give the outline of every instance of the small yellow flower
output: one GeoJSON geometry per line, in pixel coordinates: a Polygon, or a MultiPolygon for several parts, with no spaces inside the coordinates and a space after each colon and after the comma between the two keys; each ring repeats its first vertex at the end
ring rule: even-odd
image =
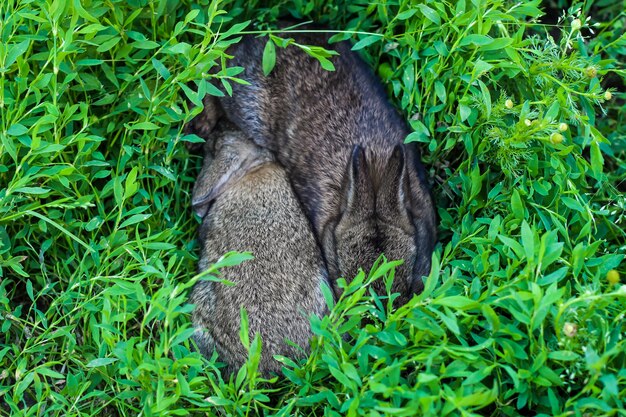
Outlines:
{"type": "Polygon", "coordinates": [[[612,93],[610,91],[606,91],[604,94],[604,99],[607,100],[607,101],[612,99],[612,93]]]}
{"type": "Polygon", "coordinates": [[[577,334],[578,327],[575,323],[567,322],[566,322],[563,327],[563,332],[567,337],[572,338],[577,334]]]}
{"type": "Polygon", "coordinates": [[[568,124],[564,123],[560,123],[558,129],[562,132],[567,131],[568,127],[568,124]]]}
{"type": "Polygon", "coordinates": [[[505,102],[505,107],[509,109],[512,109],[514,105],[513,101],[511,99],[507,99],[505,102]]]}
{"type": "Polygon", "coordinates": [[[571,23],[572,30],[575,31],[579,30],[581,28],[582,24],[580,19],[574,19],[571,23]]]}
{"type": "Polygon", "coordinates": [[[526,126],[531,126],[532,123],[531,120],[527,119],[526,118],[524,122],[526,126]]]}
{"type": "Polygon", "coordinates": [[[619,283],[620,281],[620,276],[618,271],[614,270],[611,270],[607,272],[606,278],[610,285],[614,285],[619,283]]]}
{"type": "Polygon", "coordinates": [[[597,70],[595,67],[591,66],[590,66],[585,69],[585,75],[589,78],[595,78],[597,75],[597,70]]]}
{"type": "Polygon", "coordinates": [[[551,143],[555,145],[562,143],[564,139],[563,135],[561,135],[561,134],[556,132],[551,134],[550,139],[551,143]]]}

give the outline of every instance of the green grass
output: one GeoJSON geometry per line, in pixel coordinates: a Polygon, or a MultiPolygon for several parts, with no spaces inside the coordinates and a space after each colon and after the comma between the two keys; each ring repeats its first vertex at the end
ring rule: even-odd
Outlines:
{"type": "MultiPolygon", "coordinates": [[[[95,416],[260,415],[490,415],[626,415],[626,262],[626,110],[625,97],[626,15],[620,2],[599,0],[568,7],[560,0],[519,4],[509,1],[449,2],[393,0],[381,2],[330,0],[242,1],[4,0],[0,10],[0,416],[95,416]],[[421,142],[440,213],[440,240],[424,293],[400,309],[391,312],[387,298],[371,295],[368,284],[373,279],[389,279],[391,263],[382,263],[354,280],[327,318],[311,322],[317,336],[309,359],[299,364],[285,359],[285,377],[267,382],[254,373],[260,341],[251,341],[252,361],[230,380],[219,377],[217,358],[206,359],[191,351],[188,294],[195,277],[197,220],[190,209],[190,191],[201,160],[187,153],[182,126],[200,109],[188,110],[187,100],[198,104],[203,93],[215,91],[204,79],[210,67],[224,64],[224,51],[244,31],[263,31],[275,27],[276,18],[290,15],[344,29],[336,38],[351,39],[386,84],[391,101],[405,114],[415,132],[407,139],[421,142]]],[[[236,69],[216,74],[225,84],[236,82],[236,69]]]]}

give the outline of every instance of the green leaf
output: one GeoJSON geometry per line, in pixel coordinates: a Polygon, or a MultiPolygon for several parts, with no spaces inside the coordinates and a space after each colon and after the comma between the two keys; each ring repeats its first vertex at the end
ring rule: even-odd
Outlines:
{"type": "Polygon", "coordinates": [[[432,304],[436,305],[440,305],[450,307],[459,310],[464,310],[475,309],[480,307],[479,303],[466,297],[462,296],[449,296],[439,299],[433,300],[432,304]]]}
{"type": "Polygon", "coordinates": [[[169,79],[171,75],[169,71],[163,64],[161,61],[155,58],[152,58],[151,61],[153,65],[153,66],[157,72],[164,80],[168,80],[169,79]]]}
{"type": "Polygon", "coordinates": [[[92,360],[88,363],[86,365],[87,368],[95,368],[109,365],[118,361],[118,359],[116,358],[98,358],[92,360]]]}
{"type": "Polygon", "coordinates": [[[464,104],[460,104],[459,107],[460,118],[462,122],[466,121],[469,117],[471,114],[471,108],[468,106],[464,104]]]}
{"type": "Polygon", "coordinates": [[[246,261],[254,259],[253,255],[248,252],[228,252],[221,258],[213,264],[213,268],[219,269],[225,267],[235,266],[240,264],[246,261]]]}
{"type": "Polygon", "coordinates": [[[136,193],[138,186],[136,182],[137,175],[138,171],[138,167],[133,167],[126,179],[125,184],[124,199],[127,199],[136,193]]]}
{"type": "Polygon", "coordinates": [[[78,15],[79,16],[88,21],[97,23],[98,20],[85,10],[81,4],[81,0],[73,0],[72,3],[73,7],[75,11],[78,15]]]}
{"type": "Polygon", "coordinates": [[[35,299],[33,291],[33,286],[31,280],[27,280],[26,283],[26,287],[27,293],[29,297],[32,302],[35,302],[35,299]]]}
{"type": "Polygon", "coordinates": [[[111,49],[118,44],[121,40],[121,36],[114,36],[109,39],[101,44],[96,50],[96,51],[101,53],[109,51],[111,49]]]}
{"type": "Polygon", "coordinates": [[[146,121],[144,122],[139,122],[134,124],[130,126],[129,127],[130,130],[155,130],[159,129],[159,126],[151,122],[146,121]]]}
{"type": "Polygon", "coordinates": [[[326,49],[322,47],[318,46],[307,46],[309,45],[294,44],[312,57],[318,60],[323,69],[329,71],[333,71],[336,69],[332,63],[328,58],[334,55],[339,55],[336,51],[326,49]]]}
{"type": "Polygon", "coordinates": [[[560,107],[560,104],[558,100],[555,100],[550,107],[546,112],[544,116],[544,118],[550,122],[552,122],[558,115],[560,107]]]}
{"type": "Polygon", "coordinates": [[[93,23],[86,26],[82,28],[78,32],[78,33],[85,34],[90,34],[99,32],[103,31],[107,29],[107,27],[97,23],[93,23]]]}
{"type": "Polygon", "coordinates": [[[505,245],[511,249],[520,260],[524,258],[526,253],[523,247],[520,243],[515,240],[503,235],[498,235],[498,239],[500,239],[505,245]]]}
{"type": "Polygon", "coordinates": [[[522,242],[528,263],[532,264],[534,260],[535,252],[534,235],[529,225],[526,220],[523,220],[521,227],[521,232],[522,242]]]}
{"type": "Polygon", "coordinates": [[[219,38],[220,40],[224,39],[233,35],[238,35],[252,22],[250,20],[236,24],[232,26],[226,31],[222,33],[219,34],[219,38]]]}
{"type": "Polygon", "coordinates": [[[177,54],[188,55],[190,50],[192,49],[191,45],[185,42],[181,42],[171,46],[166,47],[166,51],[173,54],[177,54]]]}
{"type": "Polygon", "coordinates": [[[205,80],[205,82],[204,80],[206,92],[209,94],[216,97],[223,97],[224,93],[218,88],[213,84],[205,80]]]}
{"type": "Polygon", "coordinates": [[[441,25],[441,21],[440,17],[436,11],[428,6],[424,4],[418,4],[415,6],[417,6],[425,17],[436,25],[439,26],[441,25]]]}
{"type": "Polygon", "coordinates": [[[157,43],[153,41],[147,40],[141,40],[143,41],[139,41],[131,43],[130,46],[131,46],[138,49],[142,49],[151,50],[159,47],[161,46],[157,43]]]}
{"type": "Polygon", "coordinates": [[[185,24],[189,23],[190,22],[196,18],[199,15],[200,11],[199,9],[193,9],[186,15],[184,20],[185,24]]]}
{"type": "Polygon", "coordinates": [[[447,99],[445,87],[443,83],[439,81],[435,81],[435,92],[437,97],[442,103],[446,103],[447,99]]]}
{"type": "Polygon", "coordinates": [[[421,121],[417,120],[411,121],[411,126],[415,131],[409,134],[405,139],[404,143],[409,143],[417,141],[417,142],[428,143],[430,140],[430,133],[428,129],[421,121]]]}
{"type": "Polygon", "coordinates": [[[585,212],[585,209],[582,204],[575,199],[570,197],[564,196],[560,198],[564,205],[573,210],[577,211],[581,213],[585,212]]]}
{"type": "Polygon", "coordinates": [[[481,80],[477,80],[481,90],[481,96],[485,111],[485,117],[488,118],[491,116],[491,108],[492,110],[491,101],[491,96],[487,87],[481,80]]]}
{"type": "Polygon", "coordinates": [[[514,215],[518,220],[523,220],[525,215],[524,205],[521,199],[519,192],[515,189],[513,189],[511,197],[511,208],[514,215]]]}
{"type": "Polygon", "coordinates": [[[356,386],[354,382],[352,381],[346,376],[338,369],[334,367],[330,366],[329,365],[329,370],[333,377],[338,381],[345,387],[351,390],[355,390],[356,386]]]}
{"type": "Polygon", "coordinates": [[[130,217],[120,224],[119,228],[123,229],[124,228],[137,223],[142,222],[151,217],[153,215],[151,214],[135,214],[130,217]]]}
{"type": "Polygon", "coordinates": [[[436,309],[435,313],[442,321],[449,330],[456,335],[460,335],[460,328],[459,328],[457,319],[448,309],[448,312],[444,312],[436,309]]]}
{"type": "Polygon", "coordinates": [[[28,132],[28,128],[27,128],[21,124],[17,123],[14,123],[7,131],[7,133],[12,136],[20,136],[24,135],[28,132]]]}
{"type": "Polygon", "coordinates": [[[12,44],[8,46],[8,52],[4,64],[4,68],[7,68],[16,62],[17,58],[23,55],[28,49],[30,44],[30,40],[25,40],[16,44],[12,44]]]}
{"type": "Polygon", "coordinates": [[[434,251],[431,257],[431,270],[429,275],[424,281],[424,289],[416,298],[419,300],[423,300],[431,296],[436,287],[438,286],[439,282],[441,267],[440,253],[438,251],[434,251]]]}
{"type": "Polygon", "coordinates": [[[211,396],[204,399],[207,403],[213,406],[217,406],[219,407],[232,405],[233,401],[229,399],[219,397],[215,396],[211,396]]]}
{"type": "Polygon", "coordinates": [[[332,309],[335,303],[334,300],[334,295],[332,289],[325,283],[327,282],[322,282],[321,287],[321,291],[325,301],[326,305],[330,311],[332,309]]]}
{"type": "Polygon", "coordinates": [[[51,190],[47,188],[41,187],[20,187],[16,189],[13,191],[26,194],[34,194],[36,195],[49,193],[51,190]]]}
{"type": "Polygon", "coordinates": [[[245,308],[241,305],[240,312],[240,333],[239,331],[240,340],[244,347],[248,350],[250,349],[249,330],[249,324],[247,312],[245,308]]]}
{"type": "Polygon", "coordinates": [[[494,67],[490,63],[486,62],[481,59],[478,59],[474,65],[474,75],[478,77],[479,77],[483,74],[490,71],[494,67]]]}
{"type": "Polygon", "coordinates": [[[262,67],[264,75],[267,76],[271,73],[276,63],[276,51],[274,42],[270,39],[268,39],[265,45],[263,53],[262,62],[262,67]]]}
{"type": "Polygon", "coordinates": [[[83,59],[76,62],[77,67],[78,66],[93,66],[100,65],[105,61],[101,59],[83,59]]]}
{"type": "Polygon", "coordinates": [[[459,43],[460,46],[465,46],[471,44],[477,46],[481,46],[490,44],[494,39],[486,35],[476,34],[470,34],[464,37],[459,43]]]}
{"type": "Polygon", "coordinates": [[[183,91],[186,97],[190,101],[195,105],[193,106],[199,106],[197,107],[203,106],[203,103],[199,96],[198,92],[193,90],[184,84],[179,82],[179,86],[183,91]]]}
{"type": "Polygon", "coordinates": [[[408,19],[414,15],[417,11],[417,9],[409,9],[399,13],[396,17],[396,19],[400,20],[404,20],[408,19]]]}
{"type": "Polygon", "coordinates": [[[604,160],[599,145],[597,141],[593,141],[591,144],[590,154],[591,156],[591,164],[592,170],[597,179],[601,175],[603,170],[604,160]]]}
{"type": "Polygon", "coordinates": [[[367,35],[361,39],[356,43],[352,46],[352,50],[356,51],[364,48],[382,39],[383,39],[383,37],[379,35],[367,35]]]}
{"type": "Polygon", "coordinates": [[[558,351],[555,351],[548,353],[548,358],[559,361],[572,361],[576,360],[580,358],[580,355],[571,351],[562,350],[558,351]]]}
{"type": "Polygon", "coordinates": [[[335,71],[335,68],[331,61],[325,58],[321,57],[317,57],[320,64],[324,70],[329,71],[335,71]]]}
{"type": "Polygon", "coordinates": [[[487,44],[483,45],[478,48],[479,50],[484,52],[489,51],[500,50],[505,48],[513,43],[513,39],[509,38],[498,38],[493,40],[487,44]]]}
{"type": "Polygon", "coordinates": [[[48,368],[46,368],[40,367],[35,370],[37,374],[47,376],[51,378],[63,380],[65,380],[66,376],[61,373],[48,368]]]}

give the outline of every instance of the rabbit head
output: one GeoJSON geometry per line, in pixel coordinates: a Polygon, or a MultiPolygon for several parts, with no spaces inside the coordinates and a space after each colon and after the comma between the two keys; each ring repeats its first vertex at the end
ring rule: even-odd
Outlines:
{"type": "Polygon", "coordinates": [[[240,131],[229,127],[224,130],[216,131],[204,145],[205,157],[202,168],[193,189],[192,200],[193,211],[201,217],[205,216],[211,204],[228,186],[240,180],[256,167],[275,160],[271,152],[256,145],[240,131]]]}
{"type": "MultiPolygon", "coordinates": [[[[419,178],[419,171],[410,159],[418,157],[413,149],[407,150],[405,145],[397,145],[381,170],[368,163],[365,149],[357,144],[353,150],[347,166],[342,193],[342,201],[339,216],[324,230],[322,238],[330,275],[351,278],[357,274],[359,268],[371,265],[382,254],[389,260],[403,259],[404,263],[396,269],[392,291],[402,293],[401,302],[406,302],[411,294],[420,292],[423,288],[421,277],[429,272],[433,242],[432,229],[435,221],[419,200],[421,196],[428,200],[428,190],[419,188],[425,181],[419,178]]],[[[384,283],[380,281],[373,284],[379,294],[384,294],[384,283]]]]}

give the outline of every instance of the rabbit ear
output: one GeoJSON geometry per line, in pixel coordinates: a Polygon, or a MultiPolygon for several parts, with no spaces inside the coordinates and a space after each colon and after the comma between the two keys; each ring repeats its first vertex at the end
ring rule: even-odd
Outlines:
{"type": "Polygon", "coordinates": [[[358,215],[365,215],[372,214],[374,210],[374,193],[370,175],[366,160],[364,149],[359,145],[355,145],[352,152],[350,160],[347,167],[347,177],[343,192],[343,200],[341,208],[342,213],[348,213],[358,215]]]}
{"type": "Polygon", "coordinates": [[[239,154],[235,157],[227,157],[222,154],[218,154],[217,158],[213,160],[207,155],[202,169],[195,184],[192,196],[192,207],[198,216],[203,217],[207,214],[212,202],[216,199],[230,187],[250,172],[256,167],[268,161],[250,153],[239,154]]]}
{"type": "Polygon", "coordinates": [[[397,145],[393,151],[382,174],[378,189],[376,200],[376,206],[377,214],[388,219],[410,221],[407,210],[410,204],[410,197],[408,194],[408,179],[407,166],[405,162],[405,150],[403,145],[397,145]]]}
{"type": "MultiPolygon", "coordinates": [[[[192,198],[192,207],[195,213],[201,217],[205,216],[212,202],[220,190],[219,179],[215,177],[215,170],[213,164],[213,159],[211,155],[207,153],[204,160],[203,165],[193,189],[192,198]]],[[[225,181],[221,181],[222,187],[225,181]]]]}

